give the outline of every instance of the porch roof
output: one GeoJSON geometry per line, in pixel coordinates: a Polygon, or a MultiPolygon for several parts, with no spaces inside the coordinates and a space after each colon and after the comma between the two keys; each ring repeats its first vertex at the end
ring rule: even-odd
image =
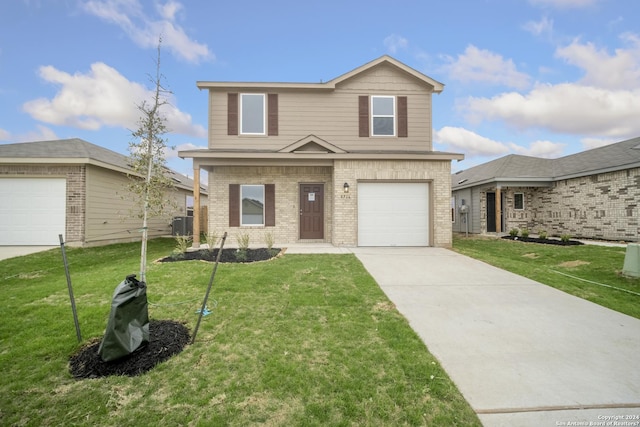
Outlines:
{"type": "Polygon", "coordinates": [[[302,165],[331,166],[335,160],[396,160],[443,161],[460,160],[464,159],[464,154],[435,151],[389,151],[367,150],[344,152],[314,151],[289,151],[285,152],[264,150],[233,150],[202,149],[181,151],[177,154],[182,158],[192,158],[194,162],[194,167],[233,165],[241,166],[268,165],[302,165]]]}

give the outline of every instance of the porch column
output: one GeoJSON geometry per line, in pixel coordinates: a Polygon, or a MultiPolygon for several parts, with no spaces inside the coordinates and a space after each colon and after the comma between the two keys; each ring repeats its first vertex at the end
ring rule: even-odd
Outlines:
{"type": "Polygon", "coordinates": [[[495,198],[495,203],[496,207],[495,211],[496,233],[500,233],[502,229],[501,220],[501,213],[502,209],[501,204],[501,187],[497,185],[496,189],[495,198]]]}
{"type": "Polygon", "coordinates": [[[193,181],[194,185],[193,194],[193,236],[193,241],[192,245],[194,249],[198,249],[200,246],[200,181],[200,166],[194,162],[194,174],[193,181]]]}

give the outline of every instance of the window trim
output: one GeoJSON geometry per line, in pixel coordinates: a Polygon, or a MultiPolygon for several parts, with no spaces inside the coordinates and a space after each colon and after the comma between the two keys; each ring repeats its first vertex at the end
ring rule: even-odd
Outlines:
{"type": "Polygon", "coordinates": [[[245,227],[264,227],[265,225],[266,196],[265,185],[263,184],[240,184],[240,201],[239,205],[240,222],[240,226],[245,227]],[[243,200],[243,187],[258,187],[262,188],[262,197],[263,201],[262,212],[262,220],[260,224],[255,223],[247,224],[243,221],[244,217],[243,208],[244,207],[243,200]]]}
{"type": "Polygon", "coordinates": [[[376,137],[397,137],[397,101],[396,96],[386,95],[371,95],[370,107],[371,121],[371,136],[376,137]],[[389,98],[393,100],[393,115],[380,115],[382,114],[374,115],[374,106],[376,98],[382,99],[383,98],[389,98]],[[375,133],[375,128],[374,124],[376,118],[389,118],[390,116],[393,120],[393,129],[392,134],[386,134],[380,135],[375,133]]]}
{"type": "Polygon", "coordinates": [[[514,195],[514,210],[519,210],[517,211],[525,210],[525,199],[524,192],[515,192],[514,195]],[[522,198],[522,207],[517,207],[517,197],[519,194],[522,198]]]}
{"type": "Polygon", "coordinates": [[[267,122],[266,118],[267,114],[266,94],[262,93],[241,93],[240,96],[239,108],[240,112],[240,135],[257,135],[262,136],[267,134],[267,122]],[[262,96],[262,132],[244,132],[244,116],[245,116],[243,108],[244,100],[245,96],[262,96]]]}

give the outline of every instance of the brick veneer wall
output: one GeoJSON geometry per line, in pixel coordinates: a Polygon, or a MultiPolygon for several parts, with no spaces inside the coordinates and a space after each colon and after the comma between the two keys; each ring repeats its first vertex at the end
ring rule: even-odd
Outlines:
{"type": "Polygon", "coordinates": [[[325,241],[330,241],[333,208],[332,203],[332,175],[330,167],[286,167],[215,167],[209,174],[209,231],[221,234],[228,231],[228,244],[236,244],[236,237],[238,233],[247,233],[250,237],[251,244],[265,245],[265,233],[272,233],[277,244],[299,242],[299,183],[324,183],[325,241]],[[229,227],[229,184],[275,184],[275,193],[276,223],[275,227],[251,226],[229,227]]]}
{"type": "Polygon", "coordinates": [[[335,201],[335,217],[333,235],[333,244],[340,246],[357,246],[357,182],[378,180],[383,181],[426,181],[430,183],[430,214],[432,227],[430,231],[433,246],[440,247],[452,247],[452,229],[450,209],[451,188],[450,169],[450,161],[336,161],[334,165],[334,194],[339,194],[335,201]],[[350,184],[350,191],[348,195],[344,195],[342,186],[346,182],[350,184]]]}
{"type": "Polygon", "coordinates": [[[220,234],[227,231],[231,243],[236,244],[235,236],[239,233],[248,233],[253,244],[260,245],[264,244],[265,233],[272,233],[277,244],[299,242],[299,183],[325,183],[325,240],[337,246],[357,246],[357,181],[362,180],[405,181],[424,181],[430,183],[431,233],[433,246],[450,247],[452,243],[452,228],[450,214],[450,161],[344,161],[336,160],[333,167],[215,167],[209,173],[209,230],[220,234]],[[229,201],[229,184],[275,184],[276,210],[276,227],[229,227],[228,205],[229,201]],[[343,188],[345,182],[350,184],[350,192],[345,194],[343,188]]]}
{"type": "Polygon", "coordinates": [[[565,233],[577,237],[617,240],[636,241],[640,240],[640,168],[626,170],[558,181],[552,188],[536,190],[532,198],[531,210],[535,227],[545,229],[550,235],[560,235],[565,233]]]}
{"type": "Polygon", "coordinates": [[[8,177],[42,177],[46,176],[55,177],[62,177],[66,178],[66,223],[64,240],[70,244],[82,244],[85,232],[85,205],[86,170],[84,165],[19,165],[21,164],[9,165],[4,164],[0,166],[0,175],[8,177]]]}
{"type": "MultiPolygon", "coordinates": [[[[612,240],[640,241],[640,168],[625,170],[557,181],[549,188],[502,188],[506,196],[506,204],[502,207],[505,214],[505,230],[527,228],[534,234],[544,229],[549,235],[558,236],[565,234],[576,237],[612,240]],[[525,196],[525,210],[514,210],[514,193],[523,192],[525,196]]],[[[492,188],[482,192],[481,209],[482,232],[486,232],[486,191],[496,191],[492,188]]]]}

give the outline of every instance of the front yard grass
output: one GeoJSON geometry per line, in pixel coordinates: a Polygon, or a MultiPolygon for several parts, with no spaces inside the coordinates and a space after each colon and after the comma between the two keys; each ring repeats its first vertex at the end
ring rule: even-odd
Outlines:
{"type": "Polygon", "coordinates": [[[454,235],[453,249],[458,252],[558,289],[573,295],[636,318],[640,318],[640,296],[611,288],[612,287],[640,293],[640,279],[624,277],[621,273],[624,263],[625,247],[610,247],[594,245],[570,246],[560,246],[520,242],[489,237],[454,235]],[[610,286],[601,286],[584,280],[610,286]]]}
{"type": "MultiPolygon", "coordinates": [[[[478,418],[432,355],[353,255],[288,255],[271,261],[251,264],[220,264],[208,305],[212,313],[204,317],[195,343],[146,374],[136,377],[113,377],[75,381],[68,371],[68,357],[104,331],[114,288],[127,275],[138,271],[140,244],[123,244],[97,248],[67,250],[84,343],[77,344],[60,249],[0,262],[0,367],[0,425],[52,426],[63,425],[111,426],[132,425],[166,426],[189,425],[284,425],[288,426],[407,425],[459,426],[480,425],[478,418]]],[[[183,321],[193,331],[213,264],[196,261],[150,264],[147,275],[150,318],[183,321]]],[[[170,254],[174,244],[172,239],[159,239],[149,242],[149,260],[170,254]]]]}

